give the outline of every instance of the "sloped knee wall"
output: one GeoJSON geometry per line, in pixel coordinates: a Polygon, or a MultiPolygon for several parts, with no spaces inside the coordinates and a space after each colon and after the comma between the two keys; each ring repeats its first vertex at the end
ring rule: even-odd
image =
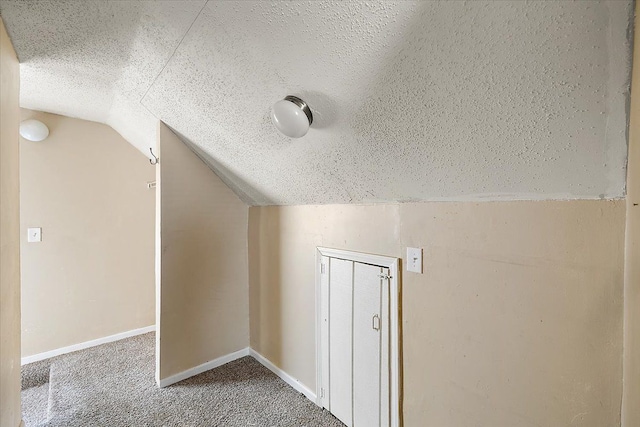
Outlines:
{"type": "Polygon", "coordinates": [[[157,279],[157,304],[158,356],[157,379],[161,380],[217,358],[247,347],[249,342],[247,237],[248,207],[164,124],[160,123],[158,148],[160,160],[157,172],[157,279]]]}

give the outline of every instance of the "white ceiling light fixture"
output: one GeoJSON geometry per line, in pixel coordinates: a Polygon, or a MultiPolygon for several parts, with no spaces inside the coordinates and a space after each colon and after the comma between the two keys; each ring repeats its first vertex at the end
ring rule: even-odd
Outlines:
{"type": "Polygon", "coordinates": [[[38,142],[43,140],[47,138],[49,134],[49,129],[45,124],[40,121],[33,119],[29,119],[21,122],[19,130],[21,136],[25,139],[31,141],[38,142]]]}
{"type": "Polygon", "coordinates": [[[285,135],[292,138],[299,138],[305,135],[313,121],[313,117],[309,106],[301,99],[295,96],[287,96],[274,104],[271,113],[271,118],[273,123],[278,130],[285,135]]]}

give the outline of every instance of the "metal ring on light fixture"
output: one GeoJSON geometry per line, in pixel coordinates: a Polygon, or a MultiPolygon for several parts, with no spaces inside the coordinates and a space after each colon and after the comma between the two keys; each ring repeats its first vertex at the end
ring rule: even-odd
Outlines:
{"type": "Polygon", "coordinates": [[[289,95],[284,98],[284,100],[289,101],[293,103],[299,107],[305,114],[307,117],[309,121],[310,126],[313,122],[313,117],[310,109],[308,105],[301,99],[295,96],[289,95]]]}

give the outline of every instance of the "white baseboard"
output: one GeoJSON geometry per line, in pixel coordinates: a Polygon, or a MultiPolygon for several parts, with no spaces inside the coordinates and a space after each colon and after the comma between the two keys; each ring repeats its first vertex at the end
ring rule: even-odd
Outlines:
{"type": "Polygon", "coordinates": [[[57,349],[21,358],[21,365],[23,365],[43,360],[60,355],[73,352],[84,349],[116,341],[134,336],[152,332],[156,329],[155,325],[149,326],[124,332],[93,340],[88,341],[57,349]]]}
{"type": "Polygon", "coordinates": [[[294,378],[284,371],[276,366],[270,361],[255,350],[249,349],[249,355],[251,356],[279,377],[297,391],[304,395],[315,404],[317,404],[316,393],[313,392],[298,380],[294,378]]]}
{"type": "Polygon", "coordinates": [[[275,374],[293,388],[297,391],[305,396],[315,404],[317,404],[316,393],[313,392],[298,380],[294,378],[281,369],[274,365],[273,363],[256,351],[250,348],[246,348],[218,358],[182,372],[160,380],[158,385],[162,388],[176,383],[209,370],[216,368],[240,358],[249,355],[275,374]]]}
{"type": "Polygon", "coordinates": [[[246,348],[215,359],[205,363],[166,378],[160,380],[158,385],[162,388],[173,384],[199,374],[218,367],[245,356],[249,355],[249,347],[246,348]]]}

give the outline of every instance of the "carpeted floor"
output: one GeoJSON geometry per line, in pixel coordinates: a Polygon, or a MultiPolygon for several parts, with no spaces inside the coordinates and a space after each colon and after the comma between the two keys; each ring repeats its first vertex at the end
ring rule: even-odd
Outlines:
{"type": "Polygon", "coordinates": [[[343,427],[342,423],[298,393],[251,357],[245,357],[163,389],[157,388],[154,378],[155,350],[154,334],[150,333],[23,366],[23,415],[27,426],[67,427],[78,426],[132,427],[137,426],[189,426],[198,427],[213,426],[238,427],[257,426],[264,427],[287,426],[343,427]]]}

